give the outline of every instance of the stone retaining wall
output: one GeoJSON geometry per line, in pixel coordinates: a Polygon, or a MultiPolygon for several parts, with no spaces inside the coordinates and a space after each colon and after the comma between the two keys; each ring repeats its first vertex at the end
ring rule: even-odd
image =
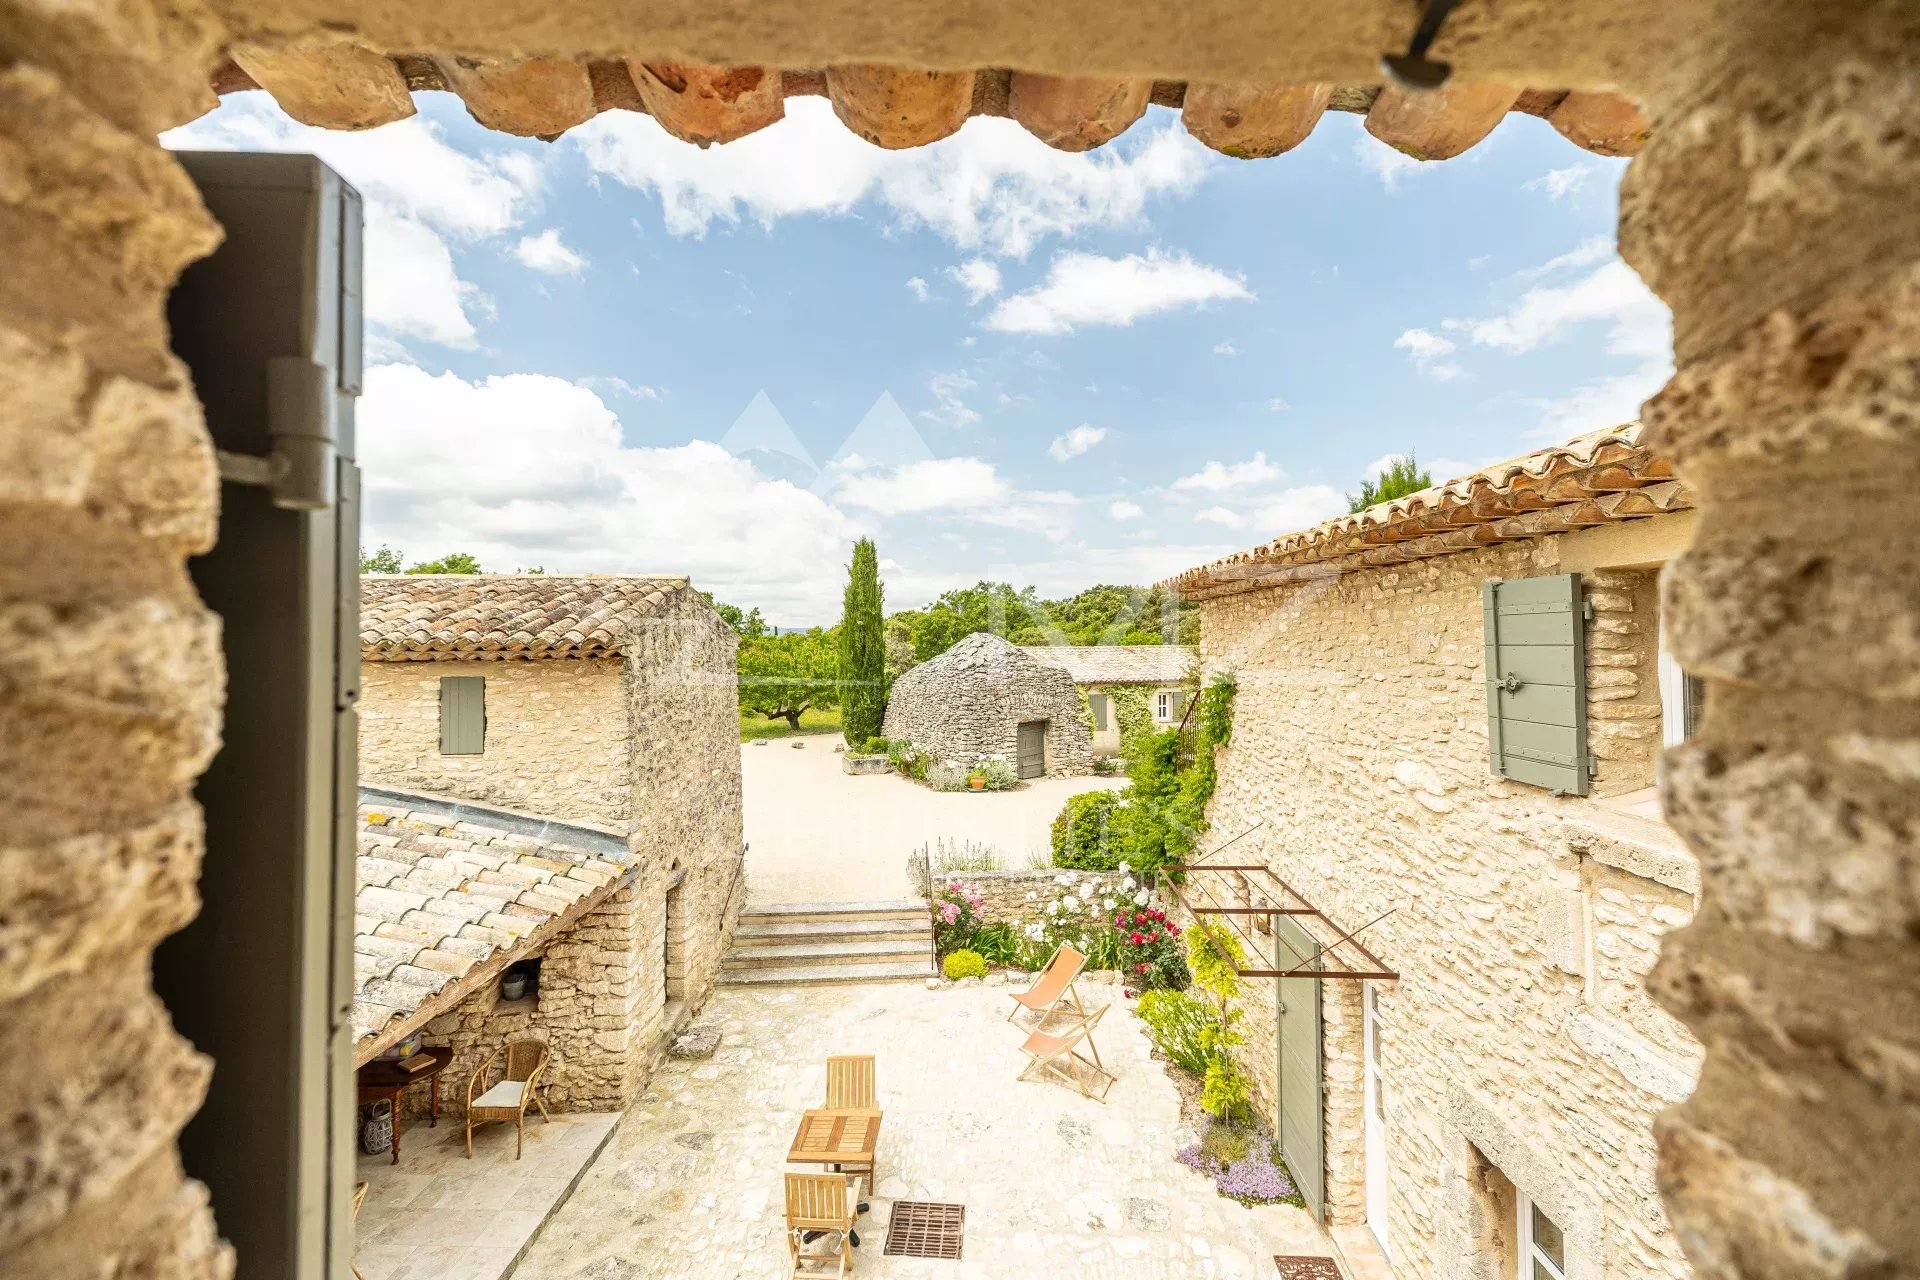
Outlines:
{"type": "Polygon", "coordinates": [[[956,879],[974,888],[982,895],[983,903],[978,915],[984,923],[1015,922],[1030,918],[1043,908],[1052,891],[1058,889],[1057,877],[1068,873],[1081,881],[1092,878],[1106,890],[1117,893],[1123,878],[1119,872],[1093,872],[1054,868],[960,873],[935,873],[934,886],[956,879]]]}

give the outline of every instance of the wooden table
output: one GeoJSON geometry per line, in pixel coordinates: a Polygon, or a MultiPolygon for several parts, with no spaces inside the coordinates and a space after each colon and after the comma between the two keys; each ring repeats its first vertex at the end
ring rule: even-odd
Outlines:
{"type": "Polygon", "coordinates": [[[877,1141],[882,1122],[882,1111],[867,1109],[814,1109],[804,1113],[795,1133],[787,1159],[791,1163],[851,1166],[866,1172],[870,1186],[876,1170],[877,1141]]]}
{"type": "Polygon", "coordinates": [[[430,1128],[437,1125],[438,1097],[438,1077],[452,1061],[454,1051],[448,1046],[425,1047],[421,1052],[434,1059],[433,1064],[416,1072],[403,1071],[395,1060],[373,1061],[359,1068],[356,1074],[358,1105],[383,1100],[389,1101],[392,1108],[392,1163],[398,1163],[402,1130],[401,1101],[407,1088],[422,1082],[430,1083],[430,1128]]]}

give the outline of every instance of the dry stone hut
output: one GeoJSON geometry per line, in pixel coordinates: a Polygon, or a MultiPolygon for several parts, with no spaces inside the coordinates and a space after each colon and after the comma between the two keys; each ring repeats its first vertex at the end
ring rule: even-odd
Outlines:
{"type": "Polygon", "coordinates": [[[959,641],[945,653],[909,670],[893,684],[884,723],[884,736],[965,764],[995,753],[1015,762],[1021,777],[1088,773],[1092,767],[1091,737],[1074,680],[1064,669],[1043,662],[997,635],[977,633],[959,641]]]}
{"type": "Polygon", "coordinates": [[[574,1107],[618,1107],[643,1083],[664,1045],[711,990],[744,891],[734,634],[683,576],[369,576],[362,581],[361,812],[356,910],[356,1062],[424,1025],[429,1043],[453,1044],[456,1075],[505,1039],[532,1035],[554,1047],[554,1096],[574,1107]],[[539,973],[528,998],[503,1002],[498,979],[507,966],[537,964],[539,973]]]}
{"type": "MultiPolygon", "coordinates": [[[[1234,847],[1233,864],[1266,867],[1324,917],[1246,918],[1252,967],[1290,969],[1354,928],[1395,980],[1318,975],[1322,970],[1379,970],[1347,946],[1284,982],[1246,979],[1243,1059],[1307,1192],[1345,1239],[1389,1251],[1395,1273],[1424,1276],[1684,1277],[1688,1264],[1657,1194],[1654,1118],[1693,1089],[1702,1057],[1696,1038],[1648,995],[1648,979],[1665,937],[1695,915],[1701,887],[1697,860],[1663,820],[1651,783],[1658,750],[1695,732],[1701,693],[1665,652],[1658,577],[1694,532],[1691,493],[1632,427],[1587,436],[1191,570],[1171,584],[1200,605],[1203,664],[1238,676],[1232,744],[1220,752],[1210,819],[1216,834],[1258,829],[1234,847]]],[[[1187,892],[1216,906],[1300,906],[1264,872],[1193,874],[1187,892]]]]}

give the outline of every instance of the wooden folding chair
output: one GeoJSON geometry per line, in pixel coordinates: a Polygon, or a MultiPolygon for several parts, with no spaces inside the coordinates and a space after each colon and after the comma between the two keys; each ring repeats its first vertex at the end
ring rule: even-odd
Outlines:
{"type": "Polygon", "coordinates": [[[1062,1001],[1069,1001],[1075,1013],[1084,1018],[1086,1012],[1079,999],[1073,984],[1086,963],[1086,957],[1072,947],[1060,944],[1031,988],[1023,993],[1009,993],[1014,1005],[1006,1020],[1012,1023],[1023,1009],[1037,1013],[1039,1017],[1033,1026],[1042,1026],[1056,1012],[1062,1001]]]}
{"type": "Polygon", "coordinates": [[[1018,1075],[1021,1080],[1033,1079],[1037,1073],[1056,1075],[1072,1084],[1086,1097],[1101,1103],[1117,1078],[1101,1063],[1092,1033],[1110,1006],[1103,1006],[1091,1014],[1081,1016],[1058,1033],[1048,1033],[1038,1029],[1032,1031],[1020,1049],[1030,1057],[1029,1065],[1018,1075]],[[1087,1068],[1106,1083],[1098,1094],[1090,1091],[1077,1068],[1087,1068]],[[1094,1055],[1089,1059],[1077,1050],[1082,1043],[1094,1055]]]}
{"type": "MultiPolygon", "coordinates": [[[[368,1194],[370,1183],[366,1181],[361,1181],[356,1185],[351,1198],[351,1220],[356,1223],[358,1215],[368,1194]]],[[[364,1276],[354,1261],[350,1259],[350,1267],[356,1280],[365,1280],[364,1276]]]]}
{"type": "Polygon", "coordinates": [[[843,1175],[786,1172],[785,1178],[785,1224],[794,1277],[830,1275],[844,1277],[852,1270],[852,1250],[859,1242],[855,1227],[859,1210],[862,1178],[843,1175]],[[834,1236],[828,1252],[808,1251],[803,1247],[822,1236],[834,1236]],[[833,1270],[814,1269],[831,1265],[833,1270]]]}

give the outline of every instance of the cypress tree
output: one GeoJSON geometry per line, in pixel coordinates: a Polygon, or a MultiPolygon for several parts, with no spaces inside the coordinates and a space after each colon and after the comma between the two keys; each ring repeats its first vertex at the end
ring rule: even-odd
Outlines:
{"type": "Polygon", "coordinates": [[[883,592],[878,573],[877,552],[873,540],[864,538],[855,543],[843,600],[843,615],[839,631],[841,699],[844,737],[850,746],[858,747],[881,732],[886,704],[883,592]]]}

